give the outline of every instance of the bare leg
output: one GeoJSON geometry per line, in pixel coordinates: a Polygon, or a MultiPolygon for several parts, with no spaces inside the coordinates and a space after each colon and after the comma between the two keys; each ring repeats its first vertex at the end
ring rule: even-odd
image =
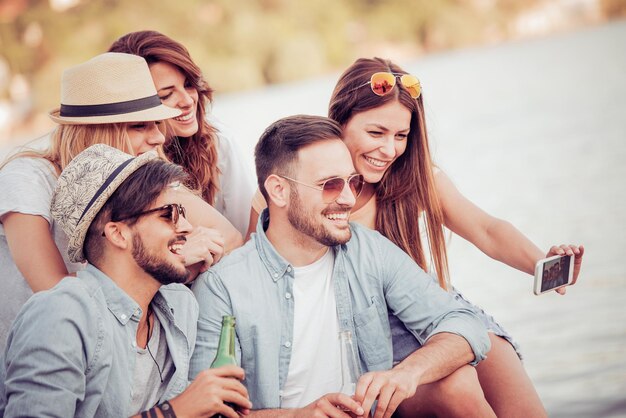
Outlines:
{"type": "Polygon", "coordinates": [[[487,359],[478,364],[476,368],[479,380],[486,398],[498,417],[508,418],[513,417],[547,417],[547,414],[537,393],[514,349],[506,340],[490,332],[491,349],[487,355],[487,359]]]}
{"type": "Polygon", "coordinates": [[[476,371],[472,366],[466,365],[439,381],[419,386],[414,396],[404,401],[397,410],[393,417],[409,418],[422,417],[445,417],[482,418],[497,417],[486,400],[478,380],[476,371]]]}

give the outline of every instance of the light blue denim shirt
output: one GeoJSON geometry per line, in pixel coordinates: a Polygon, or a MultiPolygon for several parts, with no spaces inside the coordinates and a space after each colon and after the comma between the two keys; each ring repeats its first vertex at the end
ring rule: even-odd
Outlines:
{"type": "MultiPolygon", "coordinates": [[[[293,267],[276,252],[263,231],[263,226],[268,217],[266,209],[260,217],[257,232],[244,246],[230,254],[214,267],[196,279],[192,289],[200,305],[197,342],[190,364],[191,378],[209,366],[216,352],[223,315],[236,315],[236,349],[240,364],[246,374],[245,382],[254,409],[280,408],[281,391],[286,381],[291,355],[295,301],[293,294],[294,274],[293,267]]],[[[352,237],[347,244],[334,247],[335,257],[333,280],[340,329],[353,331],[363,371],[386,370],[392,367],[393,355],[388,310],[396,315],[421,343],[436,333],[448,332],[460,335],[468,341],[475,355],[475,362],[483,359],[490,346],[486,329],[472,311],[463,307],[444,291],[401,250],[377,232],[351,223],[352,237]]]]}
{"type": "MultiPolygon", "coordinates": [[[[51,290],[37,293],[27,302],[18,315],[11,329],[4,358],[0,367],[0,416],[11,417],[129,417],[136,350],[136,333],[139,319],[142,313],[140,306],[102,272],[89,264],[76,278],[65,278],[51,290]]],[[[188,385],[189,361],[195,342],[198,308],[193,294],[182,284],[163,285],[153,299],[152,306],[165,332],[169,352],[176,369],[167,386],[161,401],[169,399],[181,393],[188,385]]]]}

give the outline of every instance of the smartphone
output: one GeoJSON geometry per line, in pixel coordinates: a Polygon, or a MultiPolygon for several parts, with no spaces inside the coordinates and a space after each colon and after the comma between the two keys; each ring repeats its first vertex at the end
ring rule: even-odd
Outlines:
{"type": "Polygon", "coordinates": [[[573,274],[574,256],[558,256],[558,255],[540,260],[536,263],[534,285],[534,293],[538,295],[572,284],[573,274]]]}

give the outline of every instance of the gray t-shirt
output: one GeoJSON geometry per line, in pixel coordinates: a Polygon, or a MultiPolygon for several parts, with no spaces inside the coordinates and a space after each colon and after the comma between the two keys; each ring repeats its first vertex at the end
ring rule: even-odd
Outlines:
{"type": "MultiPolygon", "coordinates": [[[[53,220],[50,214],[50,205],[53,192],[57,182],[57,178],[53,165],[48,161],[42,158],[16,158],[3,167],[0,171],[0,217],[11,212],[41,216],[49,223],[51,233],[69,272],[74,272],[82,268],[81,264],[69,262],[67,254],[68,238],[59,226],[53,220]]],[[[0,352],[4,350],[8,333],[12,322],[27,299],[32,295],[32,291],[15,264],[11,255],[6,238],[3,226],[0,221],[0,286],[2,290],[0,294],[0,352]]]]}
{"type": "Polygon", "coordinates": [[[131,402],[131,414],[136,414],[149,409],[158,403],[166,389],[166,383],[162,382],[169,382],[174,371],[174,367],[172,359],[169,353],[164,331],[161,326],[156,315],[152,315],[154,322],[153,330],[146,348],[136,347],[135,364],[133,378],[131,402]]]}

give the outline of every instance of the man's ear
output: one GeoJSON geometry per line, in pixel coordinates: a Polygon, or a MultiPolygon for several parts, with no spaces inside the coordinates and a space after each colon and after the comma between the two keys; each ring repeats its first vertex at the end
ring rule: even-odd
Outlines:
{"type": "Polygon", "coordinates": [[[289,200],[290,188],[288,181],[281,177],[274,174],[270,174],[266,179],[264,183],[265,188],[267,192],[269,199],[275,206],[280,207],[285,207],[289,200]]]}
{"type": "Polygon", "coordinates": [[[105,224],[104,229],[104,233],[105,237],[109,242],[112,245],[122,250],[126,250],[130,245],[132,238],[132,234],[128,226],[120,222],[112,222],[112,221],[105,224]]]}

